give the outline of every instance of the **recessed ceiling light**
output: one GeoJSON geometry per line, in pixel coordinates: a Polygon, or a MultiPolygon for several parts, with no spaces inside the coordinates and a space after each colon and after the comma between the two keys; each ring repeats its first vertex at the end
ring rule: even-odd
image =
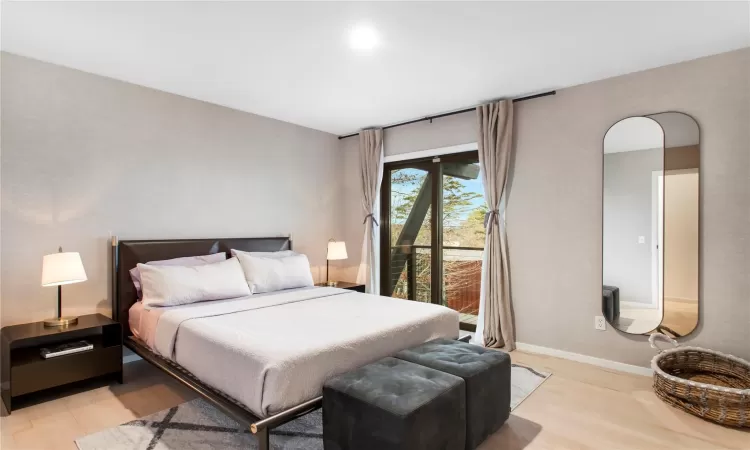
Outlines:
{"type": "Polygon", "coordinates": [[[364,24],[353,27],[350,31],[349,38],[349,43],[351,48],[357,50],[370,50],[378,46],[380,40],[378,34],[374,28],[368,25],[362,25],[364,24]]]}

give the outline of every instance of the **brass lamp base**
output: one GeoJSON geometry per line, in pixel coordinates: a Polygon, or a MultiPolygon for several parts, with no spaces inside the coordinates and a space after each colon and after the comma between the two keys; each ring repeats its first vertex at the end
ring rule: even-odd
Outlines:
{"type": "Polygon", "coordinates": [[[337,285],[337,281],[327,281],[326,285],[330,287],[336,287],[337,285]]]}
{"type": "Polygon", "coordinates": [[[49,319],[45,319],[43,322],[45,327],[64,327],[77,324],[78,322],[78,317],[72,316],[66,316],[68,317],[53,318],[49,319]]]}

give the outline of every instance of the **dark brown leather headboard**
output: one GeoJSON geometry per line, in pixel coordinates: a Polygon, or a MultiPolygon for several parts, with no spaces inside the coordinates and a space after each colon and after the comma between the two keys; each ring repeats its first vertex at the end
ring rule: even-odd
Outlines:
{"type": "Polygon", "coordinates": [[[230,257],[230,249],[265,252],[270,251],[291,250],[292,246],[291,238],[286,237],[262,238],[193,239],[179,240],[136,240],[120,241],[113,249],[113,319],[121,323],[125,336],[131,335],[128,320],[129,309],[137,300],[137,294],[129,273],[138,263],[182,257],[203,255],[224,252],[230,257]]]}

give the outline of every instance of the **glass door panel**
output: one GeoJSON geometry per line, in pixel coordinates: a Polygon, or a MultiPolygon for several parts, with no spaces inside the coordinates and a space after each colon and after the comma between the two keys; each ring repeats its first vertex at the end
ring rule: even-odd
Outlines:
{"type": "Polygon", "coordinates": [[[486,211],[479,169],[477,151],[426,159],[386,163],[382,188],[381,265],[381,293],[387,296],[445,305],[460,312],[462,329],[471,330],[475,328],[481,285],[481,268],[484,245],[484,215],[486,211]]]}
{"type": "Polygon", "coordinates": [[[415,166],[394,169],[387,172],[390,187],[389,232],[388,266],[387,281],[388,291],[384,294],[399,298],[428,302],[432,301],[432,291],[431,287],[432,277],[431,263],[432,255],[432,176],[428,168],[415,166]]]}
{"type": "Polygon", "coordinates": [[[478,163],[476,159],[470,158],[460,162],[442,162],[442,265],[443,281],[442,304],[459,312],[461,324],[465,329],[475,325],[478,313],[481,282],[481,271],[485,237],[484,220],[487,209],[484,199],[478,163]]]}

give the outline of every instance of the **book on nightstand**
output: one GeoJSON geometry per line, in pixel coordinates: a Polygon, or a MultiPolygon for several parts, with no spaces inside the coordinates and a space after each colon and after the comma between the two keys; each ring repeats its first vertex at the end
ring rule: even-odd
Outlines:
{"type": "Polygon", "coordinates": [[[41,348],[40,351],[42,357],[46,359],[54,357],[60,356],[92,350],[95,347],[87,341],[81,340],[82,341],[71,342],[58,345],[47,348],[41,348]]]}

